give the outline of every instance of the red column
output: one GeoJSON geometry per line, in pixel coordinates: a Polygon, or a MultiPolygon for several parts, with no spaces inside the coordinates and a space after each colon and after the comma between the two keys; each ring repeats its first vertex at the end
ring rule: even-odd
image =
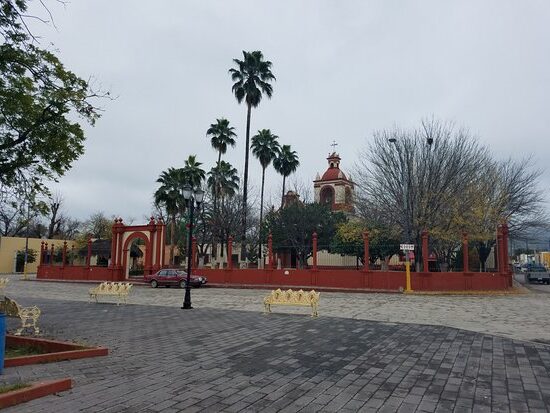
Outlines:
{"type": "Polygon", "coordinates": [[[502,248],[503,240],[502,233],[502,229],[500,225],[498,225],[497,228],[497,244],[495,249],[496,257],[496,263],[497,269],[496,267],[497,272],[503,272],[502,248]]]}
{"type": "Polygon", "coordinates": [[[508,274],[510,272],[509,269],[509,265],[508,244],[508,236],[509,232],[507,223],[503,223],[501,227],[503,228],[501,229],[502,235],[502,247],[503,267],[503,271],[508,274]]]}
{"type": "Polygon", "coordinates": [[[268,238],[268,269],[272,270],[273,268],[273,259],[272,240],[272,235],[273,234],[269,233],[268,238]]]}
{"type": "Polygon", "coordinates": [[[48,251],[48,244],[46,241],[44,244],[44,258],[43,260],[44,264],[48,264],[50,263],[48,262],[49,263],[45,262],[47,261],[48,251]]]}
{"type": "Polygon", "coordinates": [[[117,221],[115,218],[112,228],[111,251],[111,257],[109,265],[109,268],[112,268],[115,264],[114,259],[115,261],[116,249],[116,241],[117,243],[116,234],[116,225],[117,221]]]}
{"type": "Polygon", "coordinates": [[[429,258],[428,237],[428,232],[424,229],[421,234],[422,240],[422,249],[423,271],[425,272],[429,272],[429,263],[428,258],[429,258]]]}
{"type": "Polygon", "coordinates": [[[161,249],[162,239],[161,241],[162,233],[162,226],[160,220],[157,220],[156,229],[156,255],[154,265],[155,270],[159,270],[162,266],[161,253],[161,249]]]}
{"type": "Polygon", "coordinates": [[[463,235],[463,271],[465,272],[469,272],[469,253],[468,236],[466,232],[464,232],[463,235]]]}
{"type": "Polygon", "coordinates": [[[315,231],[312,235],[312,250],[313,270],[317,270],[317,234],[315,231]]]}
{"type": "Polygon", "coordinates": [[[62,267],[65,267],[66,257],[67,247],[67,243],[65,240],[63,244],[62,259],[62,267]]]}
{"type": "Polygon", "coordinates": [[[232,259],[233,241],[233,237],[231,236],[228,237],[227,248],[227,269],[232,270],[232,259]]]}
{"type": "Polygon", "coordinates": [[[40,256],[39,265],[43,265],[44,261],[44,241],[42,241],[41,244],[40,256]]]}
{"type": "Polygon", "coordinates": [[[192,239],[192,258],[191,256],[192,262],[192,269],[196,269],[197,249],[196,239],[194,236],[192,239]]]}
{"type": "Polygon", "coordinates": [[[363,255],[363,259],[364,263],[363,268],[364,272],[369,270],[369,263],[370,259],[369,252],[369,239],[368,232],[366,229],[363,233],[364,250],[363,255]]]}
{"type": "Polygon", "coordinates": [[[87,246],[87,253],[86,264],[89,268],[91,264],[91,250],[92,242],[91,237],[88,241],[87,246]]]}
{"type": "Polygon", "coordinates": [[[74,244],[72,244],[71,249],[71,261],[70,265],[72,266],[74,263],[74,248],[75,248],[74,244]]]}
{"type": "Polygon", "coordinates": [[[54,265],[54,245],[52,242],[51,247],[51,252],[50,261],[50,265],[54,265]]]}

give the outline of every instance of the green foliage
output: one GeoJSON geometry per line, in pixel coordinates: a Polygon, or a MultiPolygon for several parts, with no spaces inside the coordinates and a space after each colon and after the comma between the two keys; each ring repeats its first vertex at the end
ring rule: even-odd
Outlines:
{"type": "Polygon", "coordinates": [[[296,151],[292,151],[290,145],[282,145],[281,149],[277,157],[273,160],[273,164],[274,168],[277,172],[283,176],[282,192],[281,203],[282,207],[283,203],[285,192],[285,188],[286,178],[290,175],[296,171],[300,163],[296,151]]]}
{"type": "Polygon", "coordinates": [[[230,126],[228,120],[224,118],[216,119],[216,123],[211,124],[209,128],[206,133],[207,136],[211,136],[211,146],[219,153],[218,158],[218,164],[221,160],[221,155],[226,153],[228,146],[234,147],[236,143],[234,138],[238,135],[234,132],[234,127],[230,126]]]}
{"type": "MultiPolygon", "coordinates": [[[[354,220],[339,224],[334,238],[331,245],[331,252],[338,253],[344,255],[352,255],[357,257],[363,262],[364,248],[364,243],[363,236],[367,223],[360,221],[354,220]]],[[[386,262],[393,255],[399,253],[400,242],[398,238],[392,230],[388,228],[370,223],[368,231],[369,241],[369,260],[373,263],[379,259],[386,262]]]]}
{"type": "Polygon", "coordinates": [[[326,206],[314,203],[310,204],[295,203],[279,210],[269,213],[266,217],[264,227],[264,238],[268,232],[272,232],[273,246],[274,250],[294,250],[302,266],[307,262],[307,258],[311,256],[312,252],[312,233],[317,232],[318,246],[329,246],[336,233],[337,225],[346,221],[346,216],[342,213],[332,213],[326,206]]]}
{"type": "MultiPolygon", "coordinates": [[[[23,265],[24,263],[25,255],[25,251],[24,249],[22,250],[18,250],[16,254],[16,266],[18,267],[23,265]]],[[[36,261],[37,255],[38,255],[36,250],[32,249],[28,249],[27,252],[27,263],[33,263],[36,261]]]]}
{"type": "Polygon", "coordinates": [[[265,170],[273,160],[277,157],[280,152],[280,147],[277,141],[278,136],[271,133],[270,129],[263,129],[258,131],[257,135],[252,137],[252,144],[251,146],[252,152],[260,162],[261,166],[265,170]]]}
{"type": "Polygon", "coordinates": [[[12,186],[24,177],[31,182],[35,190],[47,192],[43,182],[47,180],[54,180],[65,173],[84,151],[84,132],[78,119],[84,120],[93,126],[99,115],[99,111],[90,101],[99,95],[91,91],[89,84],[67,69],[53,52],[39,48],[22,26],[27,5],[25,0],[3,2],[0,21],[0,30],[4,37],[4,41],[0,46],[0,150],[0,183],[12,186]]]}
{"type": "Polygon", "coordinates": [[[235,59],[233,60],[237,67],[229,70],[232,80],[235,82],[232,87],[233,92],[239,104],[244,100],[248,106],[257,107],[261,101],[263,94],[271,98],[273,92],[273,88],[269,82],[274,81],[275,77],[271,71],[272,62],[264,60],[262,52],[258,51],[249,52],[243,51],[243,60],[235,59]]]}
{"type": "Polygon", "coordinates": [[[227,196],[231,196],[235,195],[239,187],[239,179],[237,169],[233,167],[229,162],[221,161],[217,165],[212,168],[208,173],[207,185],[215,196],[222,199],[227,196]]]}

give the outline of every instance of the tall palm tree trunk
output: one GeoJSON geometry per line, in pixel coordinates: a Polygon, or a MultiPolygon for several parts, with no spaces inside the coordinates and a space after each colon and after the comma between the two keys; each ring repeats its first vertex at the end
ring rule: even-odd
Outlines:
{"type": "Polygon", "coordinates": [[[242,233],[241,256],[241,260],[246,260],[247,256],[246,251],[246,235],[247,213],[247,206],[248,184],[248,176],[249,154],[250,127],[251,111],[251,105],[250,102],[247,106],[247,119],[246,132],[245,155],[244,180],[243,199],[243,216],[242,233]]]}
{"type": "Polygon", "coordinates": [[[259,241],[258,254],[258,258],[262,259],[262,232],[263,210],[264,189],[265,177],[265,169],[267,168],[262,168],[262,175],[261,192],[260,211],[259,232],[259,241]]]}
{"type": "Polygon", "coordinates": [[[281,204],[281,208],[283,207],[284,203],[285,189],[286,177],[287,176],[283,175],[282,193],[281,204]]]}
{"type": "MultiPolygon", "coordinates": [[[[212,227],[211,236],[211,254],[213,259],[217,257],[217,247],[218,239],[216,235],[216,230],[212,227]]],[[[214,188],[213,199],[213,213],[215,218],[217,218],[218,210],[217,206],[218,186],[218,182],[215,182],[214,188]]],[[[218,169],[218,173],[221,160],[221,156],[222,154],[220,149],[217,163],[218,169]]],[[[216,177],[216,181],[217,179],[219,177],[216,177]]]]}

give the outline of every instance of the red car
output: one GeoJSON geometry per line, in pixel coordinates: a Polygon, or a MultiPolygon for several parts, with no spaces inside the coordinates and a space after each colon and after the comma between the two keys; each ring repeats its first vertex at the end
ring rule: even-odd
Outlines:
{"type": "MultiPolygon", "coordinates": [[[[185,271],[177,269],[163,269],[152,275],[144,275],[144,281],[150,283],[153,288],[164,285],[165,286],[178,286],[185,289],[187,277],[187,273],[185,271]]],[[[190,285],[192,286],[199,287],[207,283],[207,277],[192,274],[190,278],[190,285]]]]}

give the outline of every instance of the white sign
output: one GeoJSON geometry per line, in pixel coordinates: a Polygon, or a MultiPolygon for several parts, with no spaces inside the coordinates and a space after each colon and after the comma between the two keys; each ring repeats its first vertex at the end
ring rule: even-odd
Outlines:
{"type": "Polygon", "coordinates": [[[404,251],[414,251],[414,244],[400,244],[400,249],[404,251]]]}

